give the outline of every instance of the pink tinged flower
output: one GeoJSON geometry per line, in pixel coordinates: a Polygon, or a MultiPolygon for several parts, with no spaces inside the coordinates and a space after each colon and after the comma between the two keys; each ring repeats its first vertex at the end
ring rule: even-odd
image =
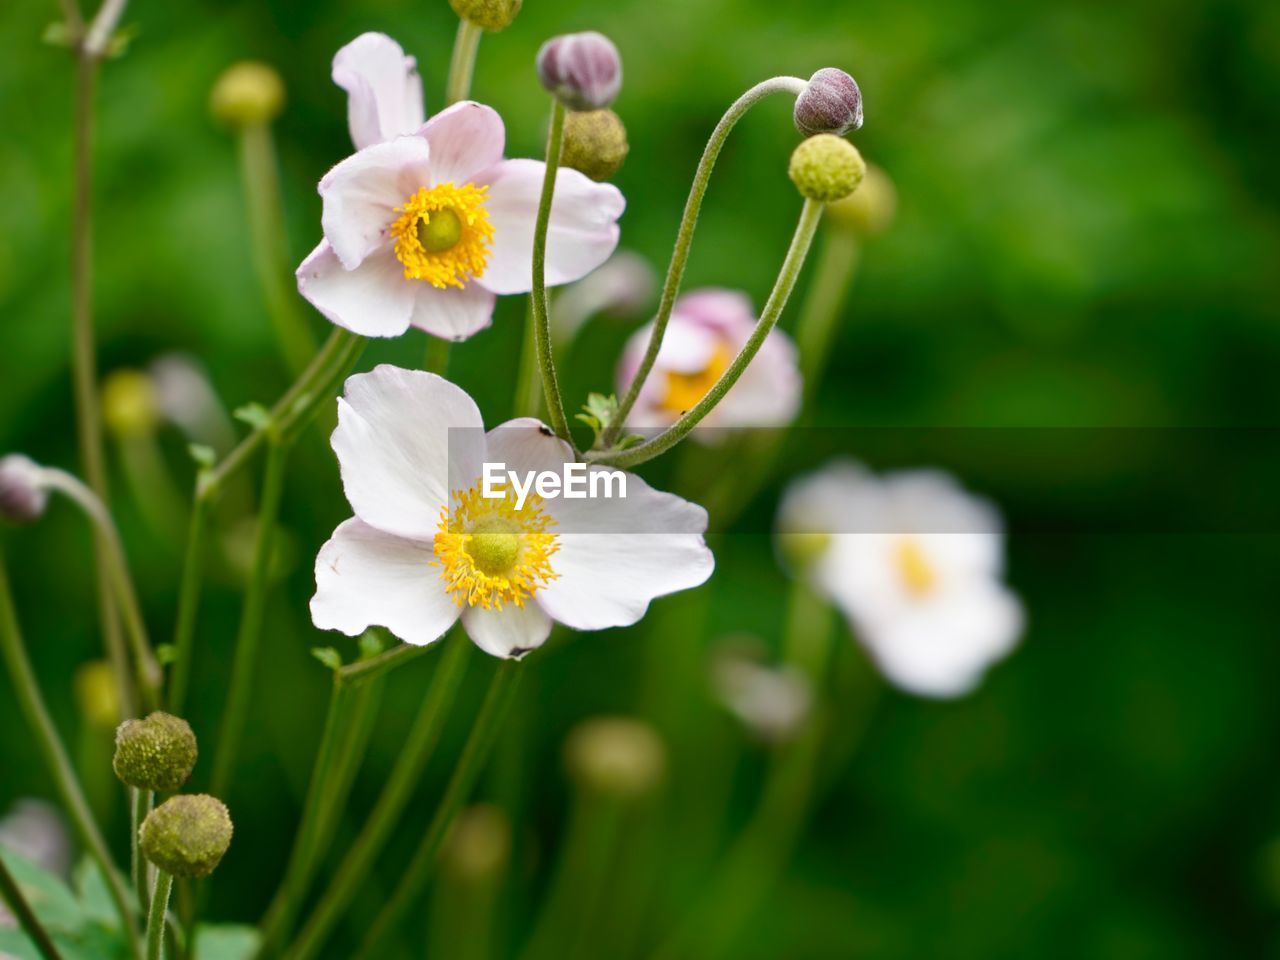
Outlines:
{"type": "Polygon", "coordinates": [[[425,119],[422,85],[415,58],[406,55],[398,43],[385,34],[370,32],[361,35],[340,49],[333,59],[332,74],[334,82],[348,93],[348,121],[352,140],[357,150],[418,131],[425,119]]]}
{"type": "MultiPolygon", "coordinates": [[[[296,271],[301,294],[334,323],[363,336],[396,337],[412,326],[444,339],[463,340],[490,324],[496,294],[526,293],[531,289],[533,233],[544,167],[540,161],[503,159],[505,135],[501,119],[490,107],[463,101],[432,117],[417,133],[370,146],[338,164],[320,182],[324,239],[296,271]]],[[[626,205],[620,192],[609,184],[596,184],[575,170],[559,170],[549,229],[546,271],[549,286],[577,281],[608,259],[618,243],[618,219],[626,205]]]]}
{"type": "Polygon", "coordinates": [[[384,365],[348,380],[332,442],[340,464],[345,491],[355,516],[341,524],[319,552],[311,610],[315,626],[355,636],[372,625],[384,626],[405,642],[422,645],[438,640],[459,617],[473,642],[495,657],[517,657],[545,642],[554,620],[583,631],[637,623],[653,598],[702,584],[715,563],[702,537],[708,519],[702,508],[648,486],[638,476],[626,475],[626,497],[576,499],[531,497],[520,508],[510,486],[503,497],[484,497],[483,464],[501,462],[524,477],[528,471],[561,471],[574,454],[539,421],[518,418],[485,433],[479,409],[463,390],[436,375],[384,365]]]}
{"type": "MultiPolygon", "coordinates": [[[[702,399],[729,366],[758,323],[748,296],[737,291],[709,289],[689,293],[676,302],[656,363],[639,396],[628,425],[637,429],[666,427],[702,399]]],[[[795,346],[787,335],[774,329],[739,380],[692,434],[705,441],[715,437],[706,428],[781,427],[791,422],[800,410],[802,387],[795,346]]],[[[633,335],[627,344],[617,373],[620,393],[631,384],[653,331],[650,324],[633,335]]]]}
{"type": "Polygon", "coordinates": [[[1011,653],[1022,632],[1025,620],[1021,603],[1002,581],[1003,535],[999,514],[991,504],[966,492],[950,475],[937,471],[908,471],[877,477],[851,462],[842,460],[794,483],[785,495],[779,517],[780,536],[800,543],[809,559],[812,581],[849,619],[855,632],[888,680],[903,689],[923,696],[956,697],[975,689],[989,666],[1011,653]]]}

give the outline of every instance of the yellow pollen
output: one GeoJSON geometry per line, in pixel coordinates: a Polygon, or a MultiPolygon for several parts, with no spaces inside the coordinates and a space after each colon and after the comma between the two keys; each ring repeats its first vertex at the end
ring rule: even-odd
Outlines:
{"type": "Polygon", "coordinates": [[[910,538],[904,538],[897,544],[895,559],[898,573],[908,592],[918,597],[926,595],[932,591],[936,583],[936,573],[917,540],[910,538]]]}
{"type": "Polygon", "coordinates": [[[710,390],[729,366],[733,358],[733,354],[727,342],[719,342],[703,370],[690,373],[666,371],[666,392],[660,404],[661,408],[678,416],[696,405],[710,390]]]}
{"type": "Polygon", "coordinates": [[[485,207],[488,186],[478,187],[469,182],[458,188],[450,181],[430,188],[422,187],[398,209],[400,215],[390,228],[396,256],[403,266],[405,278],[427,281],[437,288],[464,287],[472,279],[483,275],[494,231],[485,207]]]}
{"type": "Polygon", "coordinates": [[[530,493],[522,509],[517,510],[515,495],[509,488],[504,498],[483,498],[480,480],[468,490],[454,492],[452,512],[447,505],[442,511],[440,525],[434,539],[434,552],[447,590],[458,604],[500,610],[508,602],[519,608],[541,588],[557,577],[550,560],[559,548],[558,535],[546,531],[555,523],[544,510],[542,498],[530,493]]]}

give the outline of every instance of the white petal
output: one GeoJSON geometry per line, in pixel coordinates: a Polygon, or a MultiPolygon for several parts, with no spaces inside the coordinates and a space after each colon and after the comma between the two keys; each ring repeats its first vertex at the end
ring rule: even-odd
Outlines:
{"type": "Polygon", "coordinates": [[[330,321],[355,333],[370,337],[395,337],[407,331],[414,305],[414,281],[405,279],[402,266],[388,247],[366,258],[353,270],[345,269],[326,240],[319,245],[298,268],[296,274],[299,292],[330,321]]]}
{"type": "MultiPolygon", "coordinates": [[[[546,272],[547,285],[557,285],[580,279],[608,259],[616,247],[619,236],[617,222],[626,204],[620,192],[609,184],[597,184],[576,170],[562,169],[558,171],[548,234],[546,272]]],[[[531,160],[506,160],[475,176],[474,183],[490,186],[485,208],[496,231],[484,275],[479,280],[485,287],[499,294],[525,293],[531,289],[533,234],[545,164],[531,160]]]]}
{"type": "Polygon", "coordinates": [[[478,408],[464,390],[433,374],[381,365],[369,373],[352,376],[346,382],[345,396],[339,399],[339,424],[332,437],[348,501],[359,518],[385,532],[430,541],[437,531],[450,490],[470,487],[480,475],[484,451],[483,424],[478,408]]]}
{"type": "Polygon", "coordinates": [[[397,217],[397,208],[429,181],[428,164],[429,150],[426,140],[419,136],[406,136],[365,148],[338,164],[321,179],[318,189],[323,201],[322,224],[325,236],[344,266],[352,270],[367,256],[390,241],[390,227],[397,217]]]}
{"type": "Polygon", "coordinates": [[[537,604],[527,602],[523,607],[507,604],[500,610],[487,610],[478,606],[466,608],[462,614],[463,625],[473,642],[491,656],[503,658],[518,658],[529,651],[542,645],[550,634],[552,619],[537,604]]]}
{"type": "Polygon", "coordinates": [[[864,503],[873,508],[878,504],[878,483],[875,477],[858,463],[847,459],[838,459],[830,462],[818,471],[801,477],[787,486],[779,509],[777,526],[781,533],[824,533],[831,534],[858,529],[855,524],[866,511],[862,509],[864,503]]]}
{"type": "Polygon", "coordinates": [[[341,524],[320,551],[316,561],[316,592],[310,604],[314,624],[321,629],[334,629],[354,637],[370,626],[384,626],[404,642],[425,646],[442,636],[459,616],[459,608],[444,588],[431,543],[401,538],[378,530],[353,517],[341,524]]]}
{"type": "Polygon", "coordinates": [[[476,175],[502,161],[505,144],[505,131],[500,115],[490,107],[471,101],[464,101],[451,106],[432,117],[420,131],[431,147],[431,183],[452,182],[459,186],[474,179],[476,175]]]}
{"type": "Polygon", "coordinates": [[[356,150],[417,131],[424,121],[422,83],[413,57],[406,56],[398,43],[385,34],[368,31],[340,49],[333,58],[332,75],[334,82],[348,93],[348,123],[356,150]]]}
{"type": "Polygon", "coordinates": [[[409,281],[416,286],[413,312],[410,323],[415,327],[440,338],[460,342],[491,325],[496,296],[476,283],[469,283],[463,288],[439,289],[424,281],[409,281]]]}

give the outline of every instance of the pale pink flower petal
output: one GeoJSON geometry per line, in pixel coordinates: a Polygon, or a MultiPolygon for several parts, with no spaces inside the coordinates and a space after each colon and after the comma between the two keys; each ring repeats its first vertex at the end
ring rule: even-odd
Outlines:
{"type": "Polygon", "coordinates": [[[431,160],[431,183],[452,182],[459,186],[471,180],[480,172],[502,161],[505,142],[505,130],[501,118],[492,108],[473,101],[464,101],[451,106],[432,117],[419,132],[429,143],[431,160]]]}
{"type": "Polygon", "coordinates": [[[452,287],[440,289],[428,283],[407,281],[413,287],[414,305],[410,323],[415,327],[442,339],[461,341],[490,326],[497,296],[474,282],[463,288],[452,287]]]}
{"type": "Polygon", "coordinates": [[[342,523],[319,552],[316,562],[316,592],[310,604],[314,624],[321,629],[333,629],[354,637],[372,625],[385,627],[406,643],[426,645],[441,637],[458,618],[460,609],[441,587],[431,542],[408,539],[380,531],[355,517],[342,523]]]}
{"type": "Polygon", "coordinates": [[[496,609],[487,610],[478,606],[466,608],[462,614],[463,625],[472,641],[489,655],[501,658],[517,658],[543,644],[549,635],[552,624],[551,618],[533,602],[526,602],[522,608],[509,603],[500,610],[496,609]]]}
{"type": "MultiPolygon", "coordinates": [[[[606,261],[617,246],[620,232],[616,222],[626,206],[621,193],[612,185],[595,183],[576,170],[560,169],[557,177],[547,241],[546,282],[552,286],[578,280],[606,261]]],[[[545,164],[532,160],[506,160],[476,175],[473,182],[490,187],[486,206],[495,234],[486,269],[477,282],[498,294],[526,293],[531,289],[533,236],[545,164]]]]}
{"type": "Polygon", "coordinates": [[[333,58],[332,75],[334,82],[348,93],[348,123],[353,142],[357,150],[415,132],[424,122],[422,82],[414,58],[406,55],[398,43],[384,33],[369,32],[361,35],[340,49],[333,58]]]}
{"type": "Polygon", "coordinates": [[[403,267],[388,247],[366,258],[353,271],[345,269],[326,240],[321,242],[296,270],[299,292],[330,321],[357,334],[370,337],[392,337],[402,335],[408,328],[414,308],[414,287],[403,277],[403,267]]]}

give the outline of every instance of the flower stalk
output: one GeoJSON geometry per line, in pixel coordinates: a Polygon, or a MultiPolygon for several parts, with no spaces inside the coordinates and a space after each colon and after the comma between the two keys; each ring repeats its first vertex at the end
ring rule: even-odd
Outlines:
{"type": "Polygon", "coordinates": [[[551,426],[560,438],[572,444],[553,359],[548,297],[546,291],[545,272],[547,239],[556,178],[562,152],[566,110],[559,100],[553,98],[542,189],[535,224],[532,263],[532,282],[531,303],[536,354],[551,426]]]}
{"type": "Polygon", "coordinates": [[[142,823],[153,807],[154,799],[154,792],[136,787],[130,787],[131,839],[131,867],[132,879],[140,908],[145,913],[148,909],[150,894],[147,863],[141,854],[139,846],[139,833],[142,823]]]}
{"type": "Polygon", "coordinates": [[[141,941],[123,879],[115,867],[40,691],[25,649],[4,564],[0,557],[0,655],[4,659],[14,687],[19,709],[27,721],[65,810],[87,851],[102,872],[111,898],[121,918],[121,925],[132,957],[141,958],[141,941]]]}
{"type": "Polygon", "coordinates": [[[409,905],[414,902],[432,876],[440,849],[459,811],[470,795],[491,751],[514,698],[521,670],[518,663],[499,663],[495,669],[488,692],[441,800],[422,840],[394,892],[367,932],[356,955],[356,960],[367,960],[380,955],[377,949],[402,918],[409,905]]]}
{"type": "Polygon", "coordinates": [[[747,91],[732,104],[714,129],[699,162],[683,212],[648,346],[630,386],[620,402],[615,418],[601,436],[600,448],[606,449],[617,440],[656,361],[681,285],[703,199],[720,152],[730,133],[739,121],[754,105],[776,93],[788,93],[797,97],[806,87],[805,81],[795,77],[775,77],[758,84],[747,91]]]}
{"type": "MultiPolygon", "coordinates": [[[[688,435],[736,383],[775,326],[794,288],[821,218],[824,204],[806,198],[794,235],[775,284],[755,329],[736,357],[708,392],[673,424],[655,437],[625,450],[606,450],[587,455],[592,462],[628,468],[647,462],[672,448],[688,435]]],[[[640,380],[639,372],[633,386],[640,380]]]]}
{"type": "Polygon", "coordinates": [[[150,900],[146,936],[146,960],[162,960],[165,928],[165,919],[173,884],[173,876],[164,870],[158,870],[155,891],[150,900]]]}

